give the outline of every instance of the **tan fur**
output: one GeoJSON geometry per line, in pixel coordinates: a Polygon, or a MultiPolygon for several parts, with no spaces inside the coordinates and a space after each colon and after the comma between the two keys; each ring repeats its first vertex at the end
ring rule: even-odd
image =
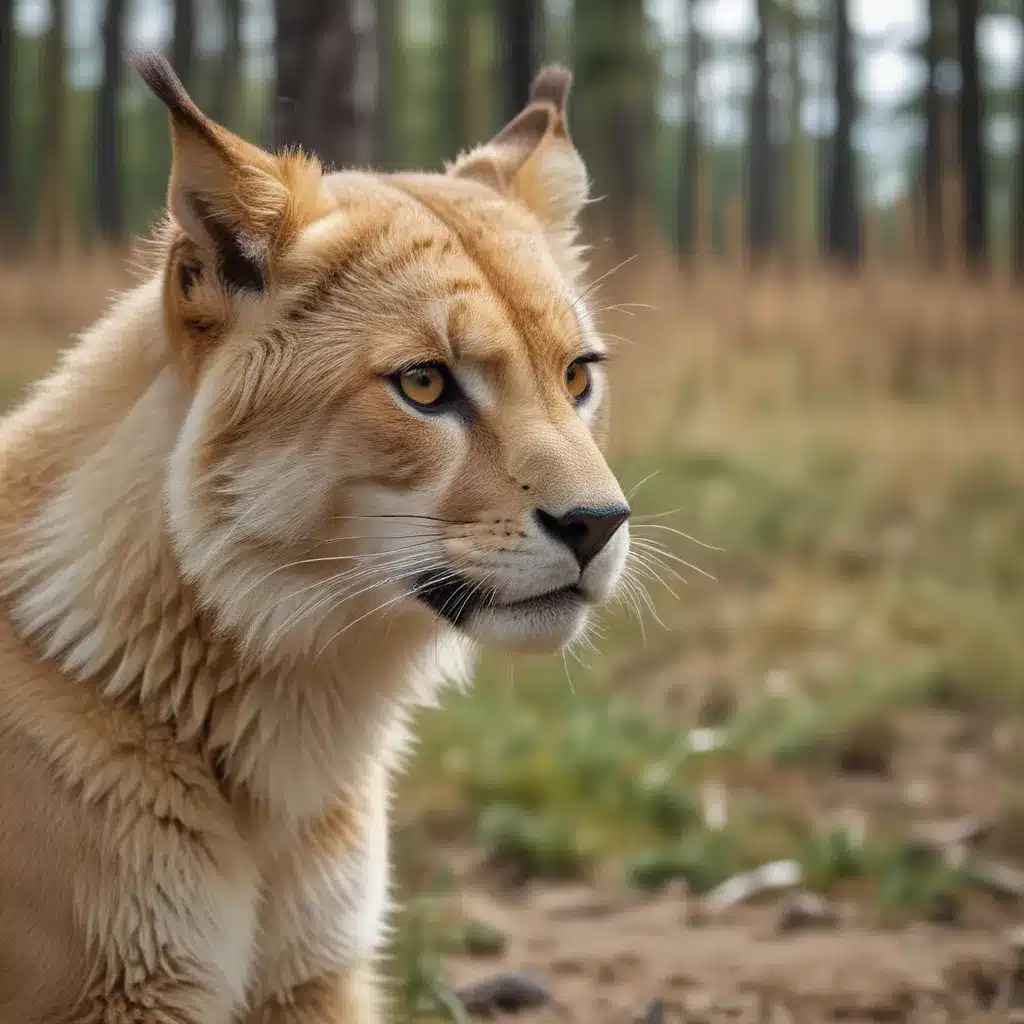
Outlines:
{"type": "MultiPolygon", "coordinates": [[[[534,512],[623,503],[599,449],[607,408],[599,368],[589,403],[575,407],[564,387],[568,362],[601,349],[581,297],[576,217],[586,197],[586,175],[565,129],[568,73],[551,68],[538,78],[533,103],[499,136],[440,175],[324,174],[303,154],[267,155],[204,118],[161,59],[145,56],[136,66],[170,110],[174,150],[167,223],[156,239],[156,270],[71,349],[60,366],[0,430],[0,1024],[368,1024],[383,1018],[374,967],[387,910],[387,781],[405,747],[408,719],[448,679],[465,678],[474,641],[554,649],[585,627],[586,608],[544,615],[518,610],[576,577],[575,562],[535,526],[534,512]],[[448,364],[472,400],[472,415],[431,417],[406,407],[387,375],[426,360],[448,364]],[[410,579],[435,568],[487,588],[494,601],[453,625],[416,598],[410,579]]],[[[578,583],[587,603],[603,602],[614,586],[628,542],[622,530],[578,583]]]]}

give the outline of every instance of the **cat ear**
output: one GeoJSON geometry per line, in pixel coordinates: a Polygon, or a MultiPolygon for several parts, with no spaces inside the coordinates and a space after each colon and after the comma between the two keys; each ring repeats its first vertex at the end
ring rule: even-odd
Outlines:
{"type": "Polygon", "coordinates": [[[530,210],[545,229],[557,258],[561,253],[572,263],[578,262],[579,253],[575,245],[580,214],[588,198],[589,184],[586,168],[569,135],[566,111],[572,80],[571,72],[559,66],[546,66],[534,78],[527,106],[492,139],[458,158],[447,172],[455,176],[476,180],[507,195],[530,210]]]}
{"type": "Polygon", "coordinates": [[[276,157],[242,139],[207,117],[195,104],[165,58],[157,53],[143,53],[132,58],[134,68],[170,112],[173,157],[167,204],[176,222],[214,266],[223,288],[257,293],[266,289],[274,257],[308,217],[308,207],[315,202],[320,190],[321,170],[317,162],[298,153],[276,157]]]}

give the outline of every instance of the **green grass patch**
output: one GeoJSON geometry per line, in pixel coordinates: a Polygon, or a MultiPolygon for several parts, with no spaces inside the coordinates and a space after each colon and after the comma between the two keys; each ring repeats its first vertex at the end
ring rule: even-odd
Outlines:
{"type": "MultiPolygon", "coordinates": [[[[509,662],[487,656],[472,694],[448,697],[442,710],[425,714],[419,730],[422,740],[409,780],[444,821],[516,877],[583,878],[611,864],[628,885],[650,890],[677,879],[703,893],[736,872],[779,857],[798,858],[811,886],[825,892],[852,885],[868,892],[883,916],[950,916],[964,879],[910,852],[899,833],[859,846],[814,817],[821,808],[796,806],[767,779],[779,773],[888,776],[901,741],[901,716],[926,707],[992,715],[1021,712],[1019,679],[1024,678],[1024,606],[1015,582],[1024,569],[1024,483],[1004,467],[986,464],[936,477],[930,493],[915,492],[895,475],[868,464],[852,446],[811,442],[775,461],[747,453],[684,449],[671,452],[634,498],[638,521],[633,533],[717,574],[718,582],[706,581],[671,559],[668,564],[691,578],[675,602],[662,592],[657,604],[666,632],[648,619],[645,636],[623,610],[605,616],[592,671],[556,659],[509,662]],[[740,667],[713,717],[697,708],[670,712],[648,697],[646,680],[683,675],[694,658],[740,667]],[[729,797],[728,821],[714,829],[703,819],[702,788],[710,779],[745,779],[729,797]],[[694,749],[691,730],[711,720],[721,743],[714,750],[694,749]],[[792,687],[780,696],[764,688],[765,675],[784,667],[792,687]],[[726,551],[710,551],[662,527],[674,526],[726,551]],[[680,515],[644,520],[642,515],[674,508],[680,515]]],[[[655,467],[637,463],[621,474],[626,482],[643,479],[655,467]]]]}

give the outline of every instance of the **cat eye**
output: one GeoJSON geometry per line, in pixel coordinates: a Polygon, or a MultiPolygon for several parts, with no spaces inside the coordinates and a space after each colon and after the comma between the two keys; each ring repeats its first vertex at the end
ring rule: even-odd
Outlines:
{"type": "Polygon", "coordinates": [[[396,387],[403,398],[416,408],[425,409],[436,409],[447,404],[456,395],[456,388],[446,367],[432,364],[425,364],[411,367],[396,374],[392,378],[396,387]]]}
{"type": "Polygon", "coordinates": [[[590,367],[590,360],[582,359],[577,359],[569,365],[566,371],[565,383],[568,391],[573,400],[578,403],[583,401],[590,393],[592,386],[592,373],[590,367]]]}

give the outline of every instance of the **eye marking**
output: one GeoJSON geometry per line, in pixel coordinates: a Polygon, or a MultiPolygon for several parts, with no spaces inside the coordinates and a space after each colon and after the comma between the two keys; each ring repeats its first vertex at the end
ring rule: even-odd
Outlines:
{"type": "Polygon", "coordinates": [[[398,395],[412,407],[422,411],[439,412],[452,407],[460,401],[461,393],[448,367],[440,363],[425,363],[411,366],[392,374],[388,378],[398,395]]]}
{"type": "Polygon", "coordinates": [[[592,352],[579,357],[572,361],[566,369],[565,378],[566,389],[575,404],[580,405],[591,395],[593,388],[593,373],[590,367],[594,363],[604,362],[606,357],[602,353],[592,352]]]}
{"type": "Polygon", "coordinates": [[[200,277],[202,273],[201,265],[197,262],[186,259],[179,264],[178,271],[178,281],[180,290],[185,298],[189,298],[190,294],[195,283],[200,277]]]}

